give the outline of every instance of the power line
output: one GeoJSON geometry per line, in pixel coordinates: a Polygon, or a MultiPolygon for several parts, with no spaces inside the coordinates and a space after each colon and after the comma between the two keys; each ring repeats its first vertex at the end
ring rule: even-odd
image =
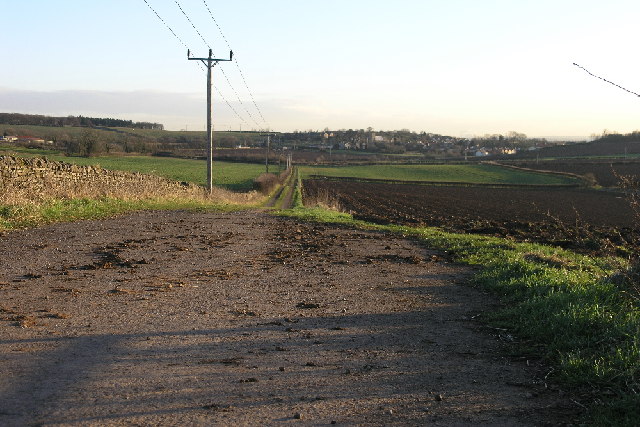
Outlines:
{"type": "MultiPolygon", "coordinates": [[[[233,60],[239,72],[245,87],[250,96],[251,99],[263,122],[269,127],[270,127],[268,123],[265,119],[259,107],[256,102],[252,92],[249,87],[245,78],[244,74],[241,69],[237,58],[233,60]]],[[[231,49],[230,43],[225,36],[220,26],[214,16],[206,1],[207,0],[202,0],[211,18],[218,29],[220,33],[228,48],[231,49]]]]}
{"type": "Polygon", "coordinates": [[[214,17],[212,12],[209,7],[206,1],[207,0],[203,0],[203,2],[209,14],[219,31],[223,39],[229,48],[230,48],[230,44],[224,35],[221,28],[214,17]]]}
{"type": "Polygon", "coordinates": [[[153,8],[147,1],[148,0],[143,0],[151,10],[158,18],[169,30],[179,41],[184,47],[188,49],[187,45],[182,41],[182,40],[173,30],[164,20],[153,8]]]}
{"type": "Polygon", "coordinates": [[[246,107],[242,101],[237,91],[233,86],[230,81],[227,75],[224,71],[225,70],[221,69],[222,73],[225,78],[231,89],[234,93],[238,101],[246,112],[250,118],[258,127],[260,126],[258,122],[253,118],[253,116],[246,107]]]}
{"type": "Polygon", "coordinates": [[[205,44],[210,50],[211,48],[200,32],[198,30],[194,24],[186,13],[183,9],[179,2],[175,0],[174,1],[182,13],[205,44]]]}
{"type": "MultiPolygon", "coordinates": [[[[147,5],[149,8],[165,26],[174,36],[183,46],[189,50],[188,46],[185,43],[156,11],[147,1],[148,0],[143,0],[147,5]]],[[[203,72],[204,71],[205,71],[201,64],[197,64],[203,72]]]]}
{"type": "Polygon", "coordinates": [[[627,92],[637,96],[640,97],[640,94],[637,93],[619,85],[602,77],[596,75],[592,73],[585,68],[576,63],[572,64],[583,70],[593,77],[597,78],[604,81],[605,82],[615,86],[627,92]]]}
{"type": "MultiPolygon", "coordinates": [[[[253,116],[244,104],[237,91],[229,79],[225,71],[221,68],[222,73],[229,86],[235,95],[237,100],[241,105],[251,120],[259,127],[260,127],[259,123],[253,118],[253,116]]],[[[175,3],[196,32],[200,37],[206,46],[211,50],[212,48],[206,40],[199,31],[193,22],[182,7],[178,0],[174,0],[175,3]]]]}
{"type": "MultiPolygon", "coordinates": [[[[143,0],[148,7],[181,44],[188,50],[190,49],[186,44],[166,22],[149,3],[147,0],[143,0]]],[[[248,125],[250,125],[237,111],[229,102],[224,96],[217,86],[213,85],[213,86],[216,91],[227,105],[241,121],[248,125]]],[[[205,71],[201,63],[196,63],[202,71],[205,71]]],[[[179,4],[178,5],[182,11],[182,9],[179,4]]]]}
{"type": "Polygon", "coordinates": [[[270,127],[268,122],[265,119],[262,113],[260,108],[258,106],[252,93],[249,88],[243,73],[236,59],[235,58],[234,62],[236,65],[238,69],[241,76],[243,82],[250,96],[252,101],[262,120],[267,126],[268,127],[270,127]]]}
{"type": "Polygon", "coordinates": [[[230,109],[234,112],[236,116],[242,120],[245,124],[250,125],[244,118],[242,118],[232,105],[229,102],[222,94],[220,90],[219,90],[217,86],[213,85],[214,88],[218,94],[219,95],[223,98],[223,100],[230,109]]]}

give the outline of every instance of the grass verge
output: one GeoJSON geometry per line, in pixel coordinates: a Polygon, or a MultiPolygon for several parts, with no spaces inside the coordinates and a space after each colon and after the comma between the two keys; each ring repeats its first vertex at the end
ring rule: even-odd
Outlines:
{"type": "Polygon", "coordinates": [[[281,187],[281,191],[279,196],[275,203],[274,207],[277,209],[282,209],[287,208],[287,205],[293,205],[294,194],[297,187],[299,187],[298,170],[299,169],[295,168],[293,173],[290,173],[281,187]]]}
{"type": "Polygon", "coordinates": [[[487,321],[495,326],[508,329],[517,339],[518,353],[542,358],[554,369],[548,377],[569,391],[589,409],[585,419],[587,423],[597,425],[636,425],[640,417],[640,307],[623,286],[609,278],[624,265],[617,259],[588,257],[557,248],[537,244],[519,243],[504,239],[484,236],[447,233],[435,228],[417,228],[377,225],[355,220],[350,215],[318,208],[310,209],[299,207],[278,213],[304,220],[348,225],[393,232],[417,238],[430,248],[446,251],[458,262],[481,267],[473,279],[474,284],[488,289],[501,300],[503,309],[488,315],[487,321]]]}
{"type": "Polygon", "coordinates": [[[299,170],[297,167],[294,170],[294,180],[295,180],[293,192],[292,203],[291,207],[295,209],[299,209],[304,207],[303,203],[302,194],[302,181],[299,170]]]}
{"type": "Polygon", "coordinates": [[[58,200],[49,200],[39,204],[17,205],[0,205],[0,230],[7,230],[39,226],[51,223],[104,218],[128,212],[143,210],[206,210],[229,211],[247,209],[247,206],[190,199],[160,199],[138,200],[127,200],[108,198],[92,199],[88,198],[80,199],[58,200]]]}

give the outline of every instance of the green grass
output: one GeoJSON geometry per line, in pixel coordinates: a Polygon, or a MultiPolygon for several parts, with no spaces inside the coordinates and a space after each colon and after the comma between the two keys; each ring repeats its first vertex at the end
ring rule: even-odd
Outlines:
{"type": "Polygon", "coordinates": [[[275,209],[281,209],[284,203],[286,198],[290,195],[292,196],[291,204],[296,204],[296,193],[300,188],[298,176],[298,171],[296,167],[293,172],[288,176],[286,180],[282,185],[280,194],[274,205],[275,209]]]}
{"type": "MultiPolygon", "coordinates": [[[[137,156],[118,157],[114,156],[89,158],[79,157],[47,156],[52,159],[80,165],[99,165],[105,169],[109,169],[158,175],[176,181],[183,181],[206,185],[206,162],[202,160],[196,160],[165,157],[137,156]]],[[[223,162],[213,162],[213,178],[214,184],[234,191],[248,191],[252,189],[253,181],[264,170],[264,166],[258,164],[223,162]]]]}
{"type": "Polygon", "coordinates": [[[295,167],[293,172],[294,180],[293,184],[294,186],[294,190],[292,201],[292,208],[295,209],[303,208],[302,189],[302,183],[299,168],[295,167]]]}
{"type": "MultiPolygon", "coordinates": [[[[68,157],[56,151],[38,150],[7,146],[0,146],[0,152],[11,153],[22,156],[43,155],[52,160],[81,165],[98,165],[107,169],[158,175],[174,181],[183,181],[206,185],[206,162],[202,160],[185,159],[166,157],[139,156],[68,157]]],[[[234,191],[251,191],[253,184],[253,180],[264,171],[264,166],[259,164],[215,161],[213,165],[213,175],[214,185],[234,191]]]]}
{"type": "Polygon", "coordinates": [[[18,154],[24,156],[39,156],[58,155],[61,153],[57,150],[33,149],[29,148],[0,143],[0,155],[14,155],[18,154]]]}
{"type": "Polygon", "coordinates": [[[105,218],[129,212],[141,210],[174,210],[179,209],[229,211],[246,209],[246,206],[198,201],[189,199],[179,199],[169,200],[163,199],[136,201],[127,201],[110,198],[93,199],[83,198],[85,199],[61,200],[52,200],[40,205],[10,206],[0,206],[0,230],[7,230],[40,226],[51,223],[105,218]]]}
{"type": "Polygon", "coordinates": [[[452,253],[458,262],[481,267],[472,282],[490,291],[501,300],[503,308],[484,319],[497,327],[508,329],[517,339],[514,350],[532,357],[542,356],[555,370],[548,378],[567,390],[582,396],[582,404],[589,407],[586,423],[598,425],[636,425],[640,417],[640,319],[639,302],[630,297],[623,285],[617,285],[607,279],[624,264],[621,260],[590,257],[543,245],[513,242],[509,240],[484,236],[447,233],[435,228],[416,228],[375,225],[355,220],[349,215],[316,208],[297,208],[279,213],[311,221],[347,224],[352,226],[394,232],[420,239],[426,246],[452,253]]]}
{"type": "Polygon", "coordinates": [[[393,181],[410,181],[443,182],[481,184],[549,185],[574,184],[578,181],[572,178],[554,175],[509,169],[493,165],[368,165],[364,166],[332,167],[300,167],[304,178],[313,175],[318,175],[330,177],[349,177],[359,179],[381,179],[393,181]]]}

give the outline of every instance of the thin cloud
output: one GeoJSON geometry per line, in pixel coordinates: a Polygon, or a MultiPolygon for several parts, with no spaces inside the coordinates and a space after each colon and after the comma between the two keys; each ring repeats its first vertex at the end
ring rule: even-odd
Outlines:
{"type": "Polygon", "coordinates": [[[202,100],[199,96],[192,94],[183,94],[148,91],[116,92],[81,90],[38,91],[22,90],[0,88],[0,110],[7,112],[21,112],[51,115],[58,115],[79,114],[86,115],[97,113],[104,116],[129,114],[168,115],[176,113],[185,116],[200,113],[202,100]]]}

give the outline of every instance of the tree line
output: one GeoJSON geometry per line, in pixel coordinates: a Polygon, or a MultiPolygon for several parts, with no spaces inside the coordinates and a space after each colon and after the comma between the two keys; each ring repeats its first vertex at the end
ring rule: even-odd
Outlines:
{"type": "Polygon", "coordinates": [[[623,134],[613,131],[613,133],[605,129],[601,135],[592,134],[591,136],[594,142],[603,142],[607,143],[622,142],[640,142],[640,131],[637,130],[629,133],[623,134]]]}
{"type": "Polygon", "coordinates": [[[56,117],[40,115],[13,113],[0,113],[0,123],[10,125],[25,125],[40,126],[63,127],[67,126],[78,127],[123,127],[139,129],[146,129],[163,130],[164,126],[158,123],[144,122],[136,122],[129,120],[110,118],[99,118],[79,116],[56,117]]]}

